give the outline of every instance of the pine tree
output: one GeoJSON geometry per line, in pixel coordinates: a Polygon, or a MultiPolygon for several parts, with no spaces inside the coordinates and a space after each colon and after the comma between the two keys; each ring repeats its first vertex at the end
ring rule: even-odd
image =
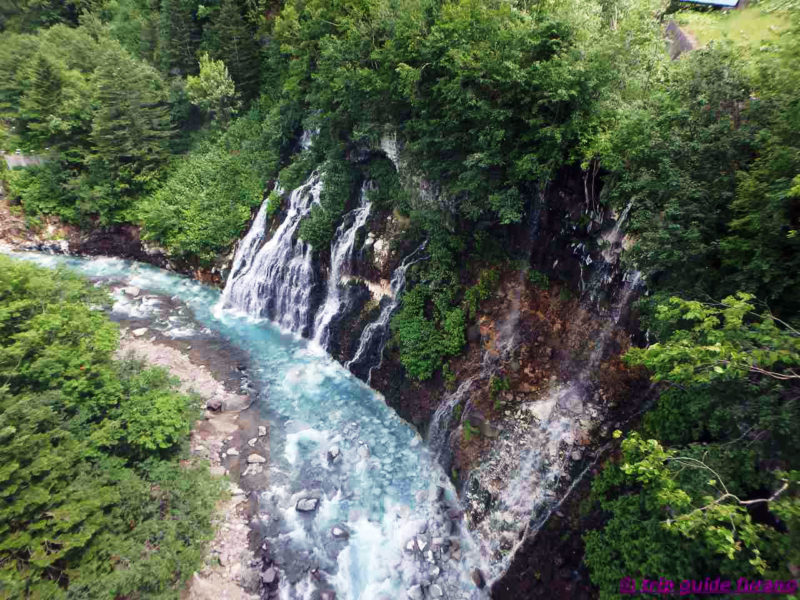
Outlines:
{"type": "Polygon", "coordinates": [[[227,66],[239,92],[244,100],[250,100],[258,94],[259,78],[259,56],[258,47],[255,41],[253,32],[243,18],[237,0],[222,0],[221,8],[210,29],[206,44],[212,58],[223,61],[227,66]]]}
{"type": "Polygon", "coordinates": [[[21,117],[26,123],[30,138],[43,146],[47,146],[51,136],[49,124],[50,118],[57,113],[62,99],[63,80],[61,70],[50,58],[40,53],[36,57],[32,65],[28,88],[22,98],[21,117]]]}
{"type": "Polygon", "coordinates": [[[192,0],[161,0],[161,8],[159,38],[159,49],[161,71],[167,74],[182,75],[193,74],[197,73],[197,61],[195,55],[198,46],[199,34],[193,15],[197,4],[192,0]]]}
{"type": "Polygon", "coordinates": [[[163,83],[157,72],[148,66],[134,60],[120,47],[110,49],[95,74],[95,101],[99,107],[93,118],[91,137],[95,153],[93,159],[98,160],[109,166],[112,173],[119,173],[118,185],[126,186],[135,181],[141,183],[150,178],[167,154],[166,140],[170,135],[169,112],[163,83]]]}

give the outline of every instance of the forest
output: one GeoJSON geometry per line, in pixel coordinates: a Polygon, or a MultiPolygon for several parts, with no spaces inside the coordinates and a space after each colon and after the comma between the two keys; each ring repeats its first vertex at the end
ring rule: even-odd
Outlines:
{"type": "MultiPolygon", "coordinates": [[[[10,206],[35,230],[49,215],[86,230],[134,223],[144,239],[191,268],[207,268],[231,251],[266,198],[270,220],[286,210],[279,190],[293,190],[321,164],[325,191],[298,229],[298,236],[323,256],[364,181],[374,205],[408,220],[415,243],[426,240],[429,259],[416,266],[390,331],[407,378],[423,382],[449,371],[451,360],[462,353],[480,305],[494,294],[498,269],[520,260],[510,243],[551,184],[570,168],[603,191],[586,195],[586,210],[626,211],[629,239],[621,261],[644,276],[648,292],[636,305],[649,343],[628,350],[624,362],[646,371],[659,393],[632,431],[614,433],[619,449],[594,478],[588,509],[602,514],[602,525],[583,534],[584,560],[599,598],[617,598],[620,578],[650,573],[678,580],[716,575],[762,579],[796,579],[800,565],[800,89],[800,2],[760,0],[747,9],[769,15],[778,24],[757,39],[717,36],[675,60],[668,54],[664,28],[683,3],[658,0],[207,0],[2,0],[0,10],[0,148],[45,157],[43,165],[1,172],[10,206]],[[411,171],[437,191],[433,199],[415,194],[383,154],[373,151],[387,134],[402,137],[411,171]],[[304,131],[313,133],[313,145],[300,143],[304,131]]],[[[218,490],[202,468],[177,468],[194,406],[163,372],[113,359],[117,331],[95,306],[108,298],[65,271],[54,277],[4,259],[0,264],[0,483],[0,597],[139,598],[177,597],[177,587],[197,566],[218,490]]],[[[555,268],[529,274],[537,286],[560,281],[555,268]]]]}

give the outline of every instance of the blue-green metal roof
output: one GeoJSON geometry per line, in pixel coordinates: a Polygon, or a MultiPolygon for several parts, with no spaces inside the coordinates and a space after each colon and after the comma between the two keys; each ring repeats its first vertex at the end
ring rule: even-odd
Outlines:
{"type": "Polygon", "coordinates": [[[683,2],[690,2],[690,3],[706,5],[728,7],[735,7],[739,4],[739,0],[680,0],[683,2]]]}

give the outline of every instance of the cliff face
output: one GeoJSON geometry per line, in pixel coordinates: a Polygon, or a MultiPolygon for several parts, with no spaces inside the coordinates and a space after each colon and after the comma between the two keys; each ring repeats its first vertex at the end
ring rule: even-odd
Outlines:
{"type": "MultiPolygon", "coordinates": [[[[427,439],[458,485],[471,531],[496,568],[485,575],[493,582],[493,597],[593,597],[583,564],[581,534],[598,515],[578,515],[579,501],[588,494],[590,477],[608,457],[609,441],[614,429],[637,413],[650,388],[645,374],[630,369],[619,360],[639,328],[630,304],[642,290],[636,274],[624,272],[617,263],[622,244],[621,226],[626,214],[604,214],[597,199],[600,190],[588,191],[581,173],[564,171],[530,209],[531,220],[515,234],[515,244],[530,257],[526,270],[502,269],[498,291],[482,307],[468,331],[468,345],[463,355],[450,362],[456,379],[446,382],[440,374],[422,383],[408,379],[391,344],[385,348],[380,366],[372,371],[370,383],[402,417],[414,424],[427,439]]],[[[376,317],[381,297],[377,294],[402,252],[380,264],[372,253],[359,257],[361,279],[350,316],[343,315],[330,346],[335,357],[344,363],[353,357],[359,332],[376,317]]],[[[389,237],[389,247],[402,248],[402,232],[389,237]]]]}

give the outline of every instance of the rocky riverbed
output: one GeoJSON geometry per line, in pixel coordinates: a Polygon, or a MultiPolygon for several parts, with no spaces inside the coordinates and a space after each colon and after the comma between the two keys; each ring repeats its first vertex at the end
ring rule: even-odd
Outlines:
{"type": "Polygon", "coordinates": [[[215,521],[216,534],[210,545],[203,568],[193,575],[182,595],[185,600],[248,600],[257,598],[260,581],[257,562],[250,547],[250,492],[237,485],[242,475],[238,463],[234,458],[248,446],[244,439],[255,440],[262,455],[268,453],[268,428],[259,422],[256,411],[247,410],[251,403],[250,395],[246,391],[246,378],[241,356],[210,334],[175,339],[173,330],[161,329],[154,325],[185,309],[166,298],[147,294],[136,288],[128,286],[113,290],[117,299],[113,315],[121,324],[121,339],[117,357],[140,360],[166,369],[179,380],[181,392],[197,395],[205,407],[204,418],[194,424],[190,441],[191,454],[208,460],[212,473],[220,477],[227,476],[230,480],[230,495],[218,504],[215,521]],[[162,307],[146,316],[143,307],[148,305],[162,307]]]}

